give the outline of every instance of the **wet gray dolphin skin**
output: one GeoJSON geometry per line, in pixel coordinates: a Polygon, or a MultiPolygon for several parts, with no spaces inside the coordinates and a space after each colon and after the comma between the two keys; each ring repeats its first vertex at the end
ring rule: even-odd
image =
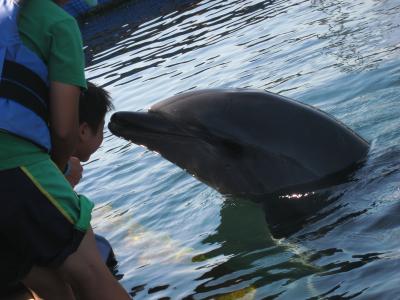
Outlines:
{"type": "Polygon", "coordinates": [[[177,95],[156,104],[146,112],[115,112],[108,126],[112,133],[155,151],[207,184],[224,194],[251,196],[277,194],[297,192],[303,188],[310,189],[330,184],[330,180],[338,174],[348,173],[352,168],[365,159],[369,149],[367,142],[333,117],[315,108],[272,93],[252,90],[201,90],[177,95]]]}

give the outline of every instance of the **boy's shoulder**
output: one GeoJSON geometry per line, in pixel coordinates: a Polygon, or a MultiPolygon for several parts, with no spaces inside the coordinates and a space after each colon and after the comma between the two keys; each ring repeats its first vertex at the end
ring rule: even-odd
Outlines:
{"type": "Polygon", "coordinates": [[[40,20],[48,26],[56,23],[68,21],[66,22],[72,22],[76,23],[76,20],[61,7],[51,0],[30,0],[25,2],[22,7],[21,11],[21,15],[28,16],[33,19],[40,20]]]}

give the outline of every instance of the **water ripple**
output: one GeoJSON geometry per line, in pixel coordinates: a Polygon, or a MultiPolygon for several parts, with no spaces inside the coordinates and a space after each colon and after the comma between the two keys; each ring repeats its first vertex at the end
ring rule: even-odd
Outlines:
{"type": "Polygon", "coordinates": [[[330,204],[310,218],[308,223],[287,239],[277,240],[271,236],[262,206],[250,201],[226,198],[151,151],[114,137],[106,129],[104,144],[85,167],[84,180],[77,188],[96,202],[93,221],[96,231],[110,238],[118,257],[122,283],[135,299],[241,299],[333,299],[352,298],[375,299],[382,298],[395,299],[400,291],[398,277],[400,224],[398,220],[400,193],[399,153],[400,137],[399,124],[400,66],[398,58],[400,43],[400,6],[398,1],[303,0],[277,1],[245,0],[219,0],[183,1],[168,7],[169,1],[155,1],[160,13],[144,9],[146,1],[128,1],[122,6],[105,14],[91,17],[81,25],[88,59],[87,77],[110,90],[117,110],[144,110],[154,103],[173,95],[194,89],[222,87],[245,87],[271,90],[315,106],[328,112],[358,132],[372,143],[367,161],[350,182],[331,188],[326,200],[330,204]]]}

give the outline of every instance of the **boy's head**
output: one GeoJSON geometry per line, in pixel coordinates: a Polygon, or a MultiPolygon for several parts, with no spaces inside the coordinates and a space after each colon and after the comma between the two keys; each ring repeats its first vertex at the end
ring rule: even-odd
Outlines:
{"type": "Polygon", "coordinates": [[[97,86],[91,82],[87,82],[87,90],[82,92],[79,101],[79,140],[74,156],[78,157],[82,161],[87,161],[94,152],[98,149],[102,142],[103,138],[104,122],[105,114],[113,108],[108,92],[102,88],[97,86]]]}

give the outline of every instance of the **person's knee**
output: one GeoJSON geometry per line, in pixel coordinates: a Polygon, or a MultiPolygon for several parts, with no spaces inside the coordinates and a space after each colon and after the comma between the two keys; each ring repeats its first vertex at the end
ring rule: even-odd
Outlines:
{"type": "Polygon", "coordinates": [[[89,228],[86,233],[79,246],[76,252],[73,253],[67,258],[59,269],[60,272],[66,281],[74,285],[79,285],[83,282],[94,279],[102,273],[103,273],[106,268],[104,262],[102,261],[97,249],[95,240],[93,232],[91,228],[89,228]]]}
{"type": "Polygon", "coordinates": [[[124,299],[129,299],[129,297],[122,287],[116,280],[101,258],[97,248],[95,238],[92,229],[89,227],[77,251],[67,258],[59,269],[60,272],[64,278],[72,287],[72,288],[79,299],[111,299],[115,300],[124,299]]]}

